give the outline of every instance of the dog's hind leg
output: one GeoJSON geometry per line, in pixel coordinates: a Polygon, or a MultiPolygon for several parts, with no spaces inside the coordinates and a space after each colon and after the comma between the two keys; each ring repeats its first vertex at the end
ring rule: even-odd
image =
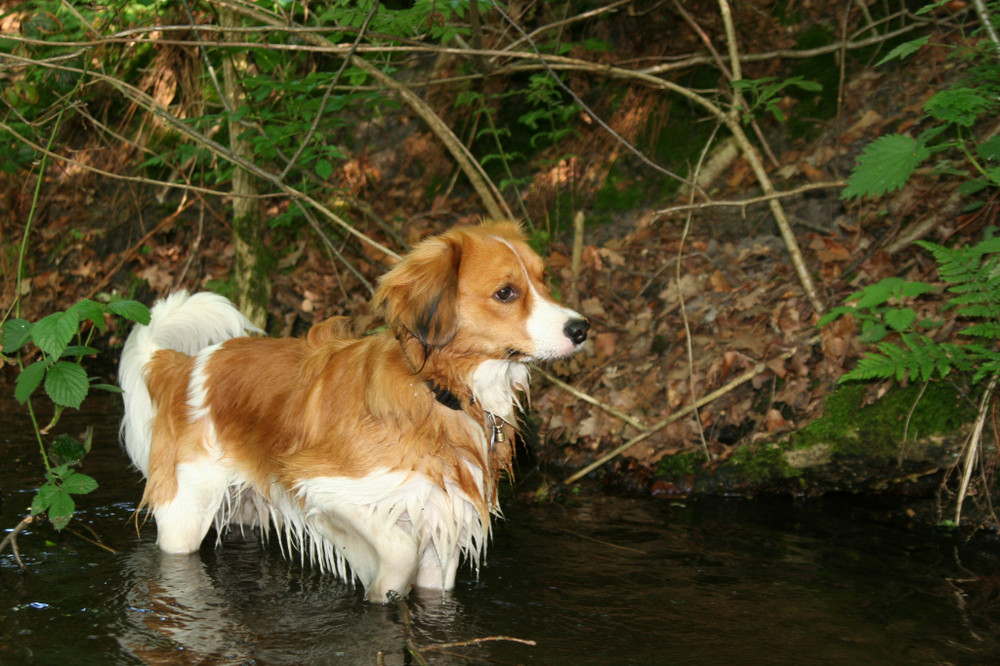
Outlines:
{"type": "Polygon", "coordinates": [[[172,499],[154,506],[152,510],[157,524],[157,544],[161,550],[171,553],[190,553],[198,550],[220,508],[227,490],[228,476],[224,468],[207,457],[197,461],[177,464],[176,469],[177,491],[172,499]]]}

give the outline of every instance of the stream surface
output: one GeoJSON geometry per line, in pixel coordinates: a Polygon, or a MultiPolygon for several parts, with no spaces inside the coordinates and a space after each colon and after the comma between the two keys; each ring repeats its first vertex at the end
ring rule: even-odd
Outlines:
{"type": "MultiPolygon", "coordinates": [[[[534,641],[535,646],[502,639],[424,652],[429,664],[1000,664],[1000,545],[988,539],[965,545],[944,534],[909,531],[880,522],[850,502],[825,500],[802,504],[791,501],[702,500],[680,503],[583,493],[549,505],[506,501],[505,520],[496,523],[487,561],[478,574],[463,568],[456,591],[446,598],[411,598],[409,629],[398,607],[365,604],[360,590],[281,556],[276,543],[262,544],[254,537],[230,536],[220,549],[208,543],[194,556],[165,556],[157,551],[151,521],[137,536],[132,517],[143,486],[117,443],[118,398],[89,399],[81,412],[67,412],[58,428],[73,435],[94,425],[94,449],[83,465],[102,487],[78,500],[78,518],[69,526],[82,535],[93,529],[115,554],[47,526],[23,532],[17,540],[30,573],[20,573],[8,549],[0,557],[0,664],[376,664],[380,650],[386,665],[417,664],[405,649],[408,635],[419,648],[494,636],[534,641]]],[[[5,397],[0,404],[0,528],[8,533],[22,518],[42,477],[40,458],[23,409],[5,397]]]]}

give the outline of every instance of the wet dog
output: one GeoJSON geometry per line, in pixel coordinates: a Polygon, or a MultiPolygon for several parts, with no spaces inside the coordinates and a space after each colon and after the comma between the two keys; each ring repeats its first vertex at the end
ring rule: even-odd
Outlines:
{"type": "Polygon", "coordinates": [[[226,298],[210,293],[174,293],[153,306],[149,325],[136,327],[126,342],[119,369],[126,411],[121,430],[129,456],[147,480],[141,504],[154,514],[159,548],[172,553],[196,552],[213,524],[220,535],[233,525],[257,526],[266,534],[273,528],[285,551],[295,549],[323,568],[349,581],[357,577],[370,600],[383,602],[392,591],[404,596],[413,588],[451,590],[463,553],[478,567],[488,541],[491,514],[498,512],[497,481],[510,467],[520,397],[529,389],[529,362],[559,359],[580,349],[590,328],[584,317],[554,301],[543,281],[543,264],[515,223],[495,222],[455,229],[424,241],[381,278],[371,305],[387,320],[385,331],[361,338],[344,334],[337,319],[315,325],[304,338],[265,338],[226,298]]]}

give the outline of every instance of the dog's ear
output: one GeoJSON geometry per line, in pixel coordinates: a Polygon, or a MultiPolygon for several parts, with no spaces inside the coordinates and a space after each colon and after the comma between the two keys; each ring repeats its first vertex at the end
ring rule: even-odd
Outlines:
{"type": "Polygon", "coordinates": [[[462,247],[456,240],[445,237],[435,237],[424,241],[380,279],[378,288],[372,300],[372,309],[382,314],[391,328],[395,330],[404,329],[414,336],[423,346],[425,353],[448,344],[454,337],[458,328],[457,298],[458,294],[458,277],[462,254],[462,247]]]}

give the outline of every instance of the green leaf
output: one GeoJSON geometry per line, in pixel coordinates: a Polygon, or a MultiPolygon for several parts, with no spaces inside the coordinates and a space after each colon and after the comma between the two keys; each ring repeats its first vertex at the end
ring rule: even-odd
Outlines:
{"type": "Polygon", "coordinates": [[[905,282],[904,278],[896,277],[885,278],[874,284],[867,286],[858,292],[848,297],[848,301],[857,299],[856,308],[861,309],[872,309],[876,306],[882,305],[895,295],[905,282]]]}
{"type": "Polygon", "coordinates": [[[315,170],[316,175],[323,180],[329,179],[333,172],[333,166],[327,159],[321,159],[316,163],[315,170]]]}
{"type": "Polygon", "coordinates": [[[979,156],[985,160],[1000,161],[1000,134],[978,144],[977,143],[976,149],[979,156]]]}
{"type": "Polygon", "coordinates": [[[50,452],[56,456],[60,464],[66,463],[71,464],[79,462],[87,453],[86,446],[71,436],[64,434],[60,434],[55,437],[50,445],[50,452]]]}
{"type": "Polygon", "coordinates": [[[58,358],[77,332],[79,323],[78,315],[74,312],[57,312],[44,317],[35,324],[32,331],[32,336],[35,343],[43,352],[54,358],[58,358]]]}
{"type": "Polygon", "coordinates": [[[90,320],[99,331],[104,332],[106,325],[105,316],[106,308],[100,304],[88,299],[84,299],[71,306],[66,313],[74,313],[77,317],[79,321],[90,320]]]}
{"type": "Polygon", "coordinates": [[[31,338],[32,324],[24,319],[16,318],[5,321],[2,327],[2,337],[3,345],[2,350],[4,353],[11,354],[15,352],[25,345],[31,338]]]}
{"type": "Polygon", "coordinates": [[[979,116],[991,109],[993,102],[978,90],[961,87],[941,91],[932,96],[924,105],[924,112],[942,121],[954,123],[967,127],[971,127],[979,116]]]}
{"type": "Polygon", "coordinates": [[[895,331],[903,331],[908,330],[916,319],[916,312],[910,308],[902,308],[895,310],[890,310],[884,314],[884,318],[887,325],[895,331]]]}
{"type": "Polygon", "coordinates": [[[50,367],[50,362],[46,360],[40,360],[28,366],[22,370],[15,381],[15,399],[22,404],[24,404],[41,382],[45,375],[46,370],[50,367]]]}
{"type": "Polygon", "coordinates": [[[903,59],[916,52],[926,44],[930,40],[930,35],[921,37],[899,45],[894,48],[875,65],[877,67],[895,59],[903,59]]]}
{"type": "Polygon", "coordinates": [[[69,493],[64,489],[60,487],[54,496],[48,510],[48,517],[54,528],[61,531],[71,520],[75,509],[75,503],[69,493]]]}
{"type": "Polygon", "coordinates": [[[848,314],[853,315],[855,312],[855,308],[847,306],[838,306],[833,308],[821,317],[817,323],[817,327],[822,327],[834,321],[844,314],[848,314]]]}
{"type": "Polygon", "coordinates": [[[867,326],[862,325],[862,332],[858,338],[863,342],[873,343],[881,340],[888,334],[888,330],[884,325],[875,323],[867,326]]]}
{"type": "Polygon", "coordinates": [[[131,300],[119,300],[108,303],[108,309],[113,313],[131,321],[145,325],[149,325],[150,317],[149,309],[141,303],[131,300]]]}
{"type": "Polygon", "coordinates": [[[59,487],[49,480],[38,489],[32,502],[31,509],[32,515],[38,515],[46,511],[52,503],[56,496],[60,491],[59,487]]]}
{"type": "Polygon", "coordinates": [[[68,476],[64,478],[63,488],[67,493],[78,494],[86,494],[91,492],[98,487],[97,481],[88,475],[78,472],[71,472],[68,476]]]}
{"type": "Polygon", "coordinates": [[[905,185],[914,171],[930,154],[930,150],[912,138],[899,134],[890,134],[877,139],[866,146],[848,180],[848,184],[841,194],[842,200],[862,196],[879,196],[898,189],[905,185]]]}
{"type": "Polygon", "coordinates": [[[100,350],[93,347],[82,345],[70,345],[63,350],[62,357],[77,356],[87,356],[100,354],[100,350]]]}
{"type": "Polygon", "coordinates": [[[85,371],[79,364],[66,361],[61,361],[50,367],[45,380],[45,389],[51,400],[58,405],[79,409],[88,392],[89,382],[85,371]]]}
{"type": "Polygon", "coordinates": [[[939,290],[936,286],[926,283],[918,281],[908,281],[900,288],[900,295],[908,297],[915,297],[939,290]]]}

